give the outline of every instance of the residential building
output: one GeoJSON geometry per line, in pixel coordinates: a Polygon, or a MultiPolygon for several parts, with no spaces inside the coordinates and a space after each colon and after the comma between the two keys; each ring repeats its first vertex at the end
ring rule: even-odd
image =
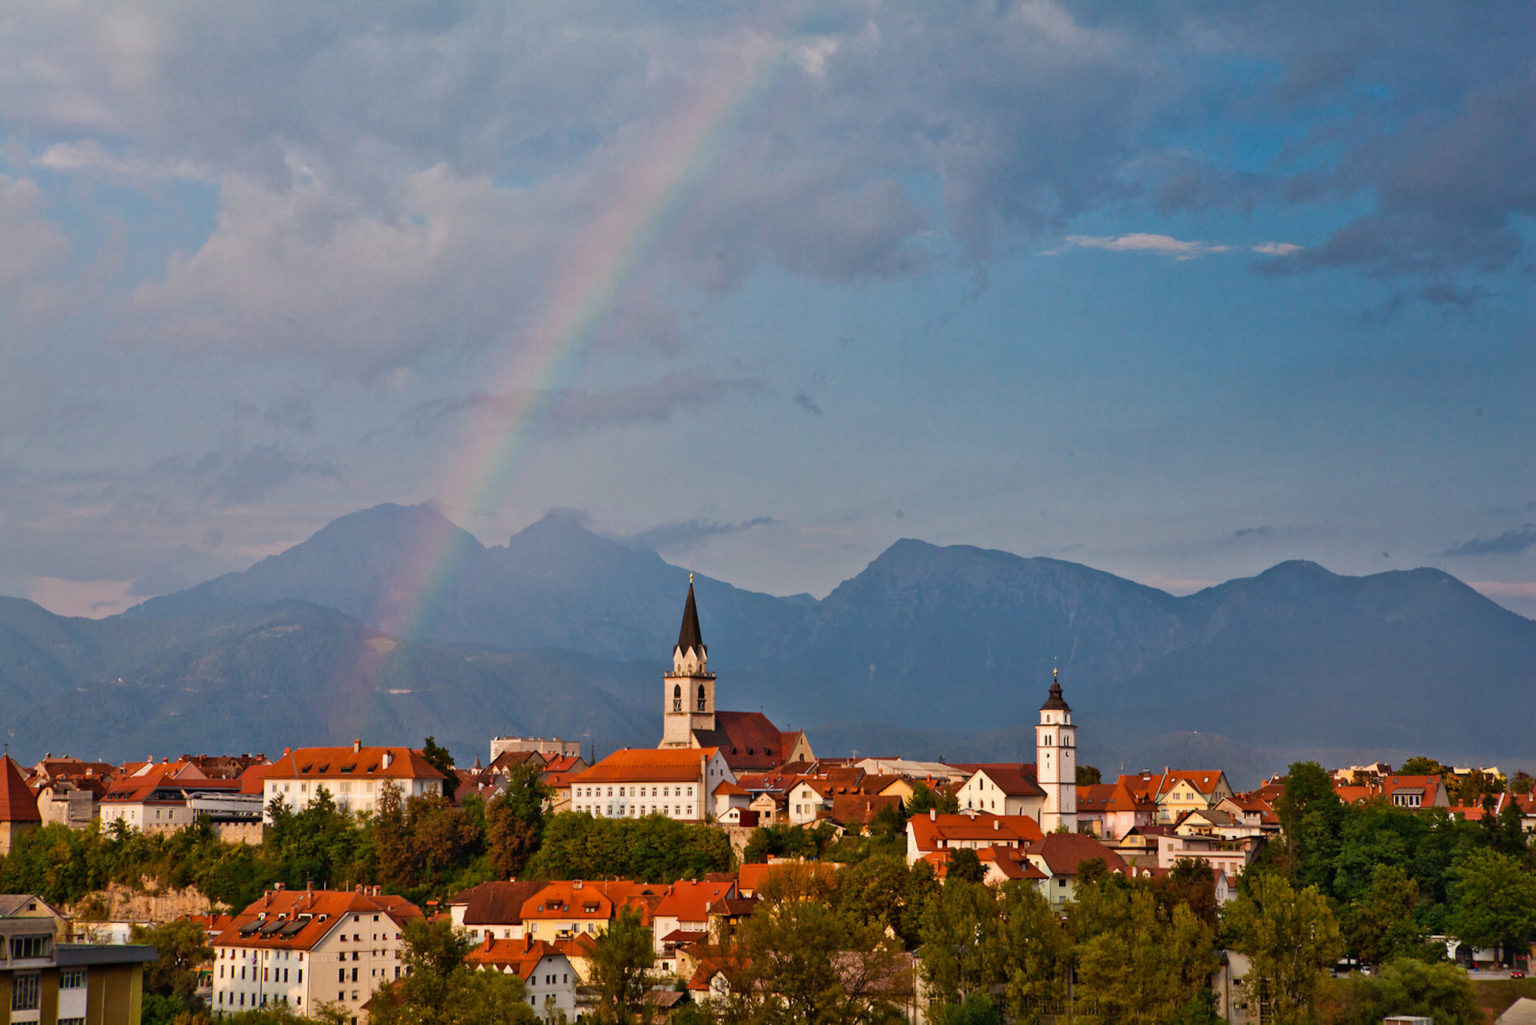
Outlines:
{"type": "Polygon", "coordinates": [[[101,799],[100,816],[104,828],[120,823],[129,828],[144,832],[169,832],[187,827],[202,817],[207,817],[226,840],[259,843],[262,807],[259,795],[243,793],[240,779],[210,778],[193,762],[180,761],[142,767],[131,775],[119,776],[101,799]]]}
{"type": "Polygon", "coordinates": [[[907,861],[909,866],[925,856],[965,848],[976,850],[991,846],[1019,848],[1042,838],[1042,826],[1031,816],[1007,816],[973,810],[950,814],[941,814],[931,810],[928,814],[913,816],[907,823],[907,861]]]}
{"type": "Polygon", "coordinates": [[[1101,860],[1110,872],[1125,873],[1130,869],[1117,852],[1089,836],[1073,833],[1048,833],[1040,839],[1029,844],[1025,850],[1029,861],[1044,876],[1038,883],[1042,892],[1055,906],[1063,905],[1072,898],[1082,862],[1101,860]]]}
{"type": "Polygon", "coordinates": [[[605,818],[620,817],[636,818],[656,814],[682,821],[698,822],[713,814],[714,802],[710,795],[723,782],[735,782],[735,777],[721,752],[715,748],[675,748],[667,749],[620,749],[570,779],[571,810],[605,818]]]}
{"type": "Polygon", "coordinates": [[[734,772],[762,771],[793,761],[811,761],[815,758],[803,731],[781,731],[762,713],[717,711],[715,701],[716,675],[708,669],[708,650],[702,638],[691,574],[689,588],[677,643],[674,648],[672,671],[664,675],[663,737],[659,748],[718,748],[734,772]]]}
{"type": "Polygon", "coordinates": [[[511,880],[486,882],[462,891],[447,901],[447,909],[454,927],[465,932],[472,941],[493,938],[507,940],[520,940],[524,935],[522,909],[525,902],[545,887],[546,882],[535,880],[523,881],[511,880]]]}
{"type": "Polygon", "coordinates": [[[526,937],[511,939],[488,937],[467,955],[466,962],[472,966],[516,975],[523,981],[525,999],[545,1021],[572,1021],[576,1019],[578,988],[582,983],[582,977],[565,951],[555,944],[526,937]]]}
{"type": "Polygon", "coordinates": [[[218,1016],[279,1003],[306,1017],[327,1005],[336,1005],[352,1022],[366,1021],[365,1004],[377,988],[404,975],[402,934],[406,923],[422,914],[413,904],[399,897],[382,894],[378,887],[358,887],[351,891],[288,890],[278,886],[234,916],[233,921],[208,942],[215,949],[212,1010],[218,1016]]]}
{"type": "Polygon", "coordinates": [[[569,880],[546,883],[535,894],[524,901],[521,911],[525,937],[556,942],[582,936],[596,936],[604,933],[619,910],[631,905],[641,911],[643,921],[649,925],[652,905],[660,898],[664,888],[624,880],[602,881],[569,880]]]}
{"type": "Polygon", "coordinates": [[[270,807],[280,797],[290,811],[307,809],[323,788],[339,810],[372,814],[389,786],[397,788],[401,799],[441,796],[446,775],[426,760],[421,750],[402,746],[365,746],[357,739],[348,747],[317,747],[285,750],[282,756],[261,770],[263,803],[270,823],[270,807]]]}
{"type": "Polygon", "coordinates": [[[6,1009],[13,1025],[98,1025],[138,1025],[142,1009],[143,965],[158,956],[151,946],[73,944],[61,942],[63,915],[32,894],[0,895],[0,1009],[6,1009]]]}
{"type": "Polygon", "coordinates": [[[1035,779],[1036,765],[988,764],[977,766],[972,774],[955,792],[961,810],[974,809],[1009,816],[1027,815],[1039,821],[1047,795],[1035,779]]]}

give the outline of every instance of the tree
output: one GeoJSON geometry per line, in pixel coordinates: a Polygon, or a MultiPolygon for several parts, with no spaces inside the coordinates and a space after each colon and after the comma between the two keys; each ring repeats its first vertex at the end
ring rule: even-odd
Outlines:
{"type": "Polygon", "coordinates": [[[134,926],[130,929],[131,942],[138,944],[147,944],[155,947],[159,958],[145,966],[143,984],[146,992],[175,998],[186,1011],[197,1007],[198,968],[213,959],[214,952],[201,925],[188,920],[175,920],[156,927],[134,926]]]}
{"type": "Polygon", "coordinates": [[[1113,876],[1079,889],[1068,911],[1068,926],[1076,942],[1076,996],[1079,1011],[1087,1010],[1092,1018],[1102,1022],[1157,1023],[1169,1021],[1207,989],[1216,965],[1213,930],[1184,904],[1177,905],[1169,917],[1159,914],[1157,899],[1150,887],[1113,876]]]}
{"type": "Polygon", "coordinates": [[[1278,1021],[1311,1021],[1318,993],[1328,969],[1343,953],[1343,943],[1336,921],[1325,897],[1315,885],[1297,891],[1282,875],[1266,871],[1250,881],[1248,889],[1227,905],[1225,922],[1234,948],[1250,956],[1250,986],[1269,1004],[1278,1021]]]}
{"type": "Polygon", "coordinates": [[[546,819],[545,804],[551,793],[550,788],[541,783],[539,767],[527,762],[514,767],[503,790],[492,799],[486,810],[487,838],[491,866],[498,875],[510,878],[520,872],[539,847],[546,819]]]}
{"type": "Polygon", "coordinates": [[[1000,913],[1002,920],[1002,938],[1006,951],[1006,1006],[1011,1017],[1018,1022],[1039,1021],[1047,1008],[1057,1007],[1064,995],[1067,968],[1071,955],[1071,943],[1060,916],[1036,887],[1028,883],[1016,881],[1005,884],[1000,895],[1000,913]]]}
{"type": "Polygon", "coordinates": [[[445,748],[437,745],[433,736],[427,736],[422,751],[424,759],[430,764],[444,773],[442,796],[451,801],[456,793],[459,781],[451,753],[445,748]]]}
{"type": "Polygon", "coordinates": [[[605,933],[597,938],[591,957],[591,985],[598,999],[598,1020],[615,1025],[627,1025],[639,1019],[648,986],[647,976],[654,962],[653,931],[644,926],[639,909],[626,906],[617,913],[605,933]]]}
{"type": "Polygon", "coordinates": [[[1099,769],[1091,765],[1083,764],[1077,764],[1075,771],[1075,780],[1076,786],[1081,787],[1100,784],[1102,780],[1102,775],[1099,769]]]}
{"type": "Polygon", "coordinates": [[[1331,1025],[1377,1025],[1390,1014],[1429,1017],[1438,1025],[1480,1025],[1487,1020],[1478,1004],[1476,993],[1465,972],[1449,963],[1430,964],[1407,958],[1390,962],[1376,977],[1354,974],[1330,986],[1331,1025]]]}
{"type": "Polygon", "coordinates": [[[1331,883],[1333,857],[1337,850],[1339,832],[1344,810],[1327,772],[1318,763],[1307,761],[1292,764],[1289,768],[1282,793],[1274,806],[1285,838],[1290,879],[1298,885],[1318,885],[1326,889],[1331,883]]]}
{"type": "Polygon", "coordinates": [[[1004,980],[1007,949],[1003,941],[1001,911],[994,891],[982,884],[951,878],[934,892],[922,916],[921,970],[928,981],[933,1001],[940,1004],[959,1004],[969,993],[986,991],[1004,980]]]}
{"type": "Polygon", "coordinates": [[[527,1004],[522,981],[514,975],[472,968],[464,962],[470,943],[445,920],[433,922],[418,917],[407,922],[403,934],[405,948],[402,957],[408,972],[403,978],[385,984],[375,993],[368,1017],[372,1025],[527,1025],[539,1021],[534,1009],[527,1004]]]}
{"type": "Polygon", "coordinates": [[[920,782],[914,785],[912,796],[906,801],[906,810],[909,815],[927,814],[930,810],[943,814],[952,814],[959,811],[958,797],[950,790],[941,786],[937,791],[929,787],[926,783],[920,782]]]}
{"type": "Polygon", "coordinates": [[[1421,948],[1425,933],[1414,917],[1420,901],[1417,884],[1397,865],[1381,864],[1376,866],[1370,890],[1365,895],[1345,906],[1342,912],[1342,926],[1348,949],[1363,962],[1372,965],[1380,964],[1400,951],[1416,951],[1421,948]]]}
{"type": "Polygon", "coordinates": [[[980,883],[984,881],[986,871],[974,849],[960,848],[950,851],[946,874],[946,880],[958,880],[973,883],[980,883]]]}
{"type": "Polygon", "coordinates": [[[1498,851],[1481,849],[1467,852],[1451,866],[1449,893],[1451,908],[1448,925],[1458,939],[1475,947],[1499,947],[1506,962],[1519,950],[1525,950],[1536,936],[1536,872],[1498,851]]]}
{"type": "Polygon", "coordinates": [[[1448,768],[1435,759],[1425,756],[1415,756],[1406,760],[1397,770],[1397,775],[1416,776],[1442,776],[1448,772],[1448,768]]]}

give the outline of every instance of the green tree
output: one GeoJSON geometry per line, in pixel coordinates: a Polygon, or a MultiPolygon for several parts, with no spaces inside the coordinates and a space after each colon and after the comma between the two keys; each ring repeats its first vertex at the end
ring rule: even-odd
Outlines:
{"type": "Polygon", "coordinates": [[[1296,885],[1318,885],[1326,891],[1331,887],[1333,860],[1338,848],[1338,836],[1344,814],[1344,810],[1327,772],[1316,762],[1295,762],[1289,767],[1282,793],[1274,806],[1285,838],[1289,876],[1296,885]]]}
{"type": "Polygon", "coordinates": [[[1129,883],[1115,875],[1088,886],[1080,886],[1068,913],[1069,927],[1075,939],[1077,1018],[1107,1023],[1159,1023],[1169,1021],[1208,988],[1210,975],[1215,971],[1214,931],[1183,903],[1166,916],[1159,913],[1158,900],[1149,886],[1129,883]]]}
{"type": "Polygon", "coordinates": [[[648,986],[648,975],[654,962],[653,932],[643,925],[640,910],[626,906],[617,913],[605,933],[597,938],[591,957],[591,987],[598,1000],[598,1020],[615,1025],[627,1025],[640,1019],[648,986]]]}
{"type": "Polygon", "coordinates": [[[494,797],[486,809],[487,840],[491,867],[499,876],[510,877],[518,874],[538,849],[542,838],[546,818],[545,805],[552,792],[541,780],[538,766],[524,762],[513,769],[503,790],[494,797]]]}
{"type": "Polygon", "coordinates": [[[1352,975],[1331,985],[1329,1002],[1333,1007],[1329,1025],[1376,1025],[1389,1015],[1419,1016],[1432,1018],[1436,1025],[1482,1025],[1486,1020],[1471,982],[1464,971],[1449,963],[1428,964],[1407,958],[1392,961],[1376,976],[1352,975]]]}
{"type": "Polygon", "coordinates": [[[972,992],[984,992],[1004,981],[1008,951],[1003,941],[1001,911],[995,891],[981,884],[957,879],[951,879],[934,891],[921,919],[923,945],[920,951],[922,973],[929,983],[931,998],[936,1004],[957,1004],[972,992]]]}
{"type": "Polygon", "coordinates": [[[1341,912],[1342,928],[1348,950],[1363,962],[1372,965],[1380,964],[1400,951],[1419,951],[1426,935],[1414,916],[1420,901],[1417,885],[1400,866],[1389,864],[1376,865],[1370,890],[1360,898],[1345,906],[1341,912]]]}
{"type": "Polygon", "coordinates": [[[1476,947],[1499,947],[1506,962],[1518,951],[1526,950],[1536,935],[1536,872],[1512,858],[1493,850],[1471,850],[1457,860],[1450,871],[1449,895],[1452,907],[1447,924],[1458,940],[1476,947]]]}
{"type": "Polygon", "coordinates": [[[1065,980],[1072,951],[1071,941],[1060,916],[1034,885],[1015,881],[1004,885],[1000,895],[1000,913],[1002,921],[1002,938],[1005,948],[1006,1005],[1010,1016],[1017,1022],[1039,1022],[1047,1011],[1060,1005],[1065,993],[1065,980]]]}
{"type": "Polygon", "coordinates": [[[907,815],[927,814],[930,810],[943,814],[953,814],[959,811],[958,797],[950,790],[941,786],[937,791],[929,787],[926,783],[920,782],[914,785],[913,793],[906,803],[907,815]]]}
{"type": "Polygon", "coordinates": [[[1449,772],[1449,768],[1433,758],[1425,756],[1417,756],[1407,759],[1397,770],[1397,775],[1416,776],[1443,776],[1449,772]]]}
{"type": "Polygon", "coordinates": [[[187,920],[178,920],[152,927],[134,925],[130,931],[131,942],[153,945],[159,958],[145,966],[143,983],[145,991],[178,999],[185,1010],[195,1010],[199,1002],[196,998],[199,967],[212,961],[214,952],[201,925],[187,920]]]}
{"type": "Polygon", "coordinates": [[[957,1004],[944,1005],[927,1019],[935,1025],[1004,1025],[1005,1020],[1002,1012],[989,995],[982,993],[973,993],[957,1004]]]}
{"type": "Polygon", "coordinates": [[[1327,970],[1343,953],[1343,941],[1329,904],[1316,885],[1297,890],[1277,872],[1260,873],[1225,909],[1225,923],[1233,947],[1251,958],[1250,989],[1267,1002],[1279,1022],[1311,1022],[1320,987],[1327,976],[1327,970]]]}
{"type": "Polygon", "coordinates": [[[987,873],[974,849],[966,848],[950,850],[945,880],[957,880],[972,883],[982,883],[987,873]]]}
{"type": "Polygon", "coordinates": [[[427,736],[422,751],[423,757],[428,763],[444,773],[443,790],[442,796],[450,800],[454,797],[459,783],[451,753],[445,748],[436,744],[434,736],[427,736]]]}
{"type": "Polygon", "coordinates": [[[889,927],[909,950],[919,941],[923,909],[937,884],[931,865],[921,861],[909,868],[904,857],[879,854],[847,866],[837,873],[831,903],[844,918],[859,925],[873,925],[882,930],[889,927]]]}
{"type": "Polygon", "coordinates": [[[1091,765],[1083,764],[1078,764],[1075,769],[1075,784],[1080,787],[1100,784],[1102,780],[1102,775],[1099,769],[1091,765]]]}
{"type": "Polygon", "coordinates": [[[374,1025],[527,1025],[539,1019],[527,1002],[521,980],[513,975],[471,968],[464,961],[470,942],[445,920],[434,922],[419,918],[408,921],[403,932],[405,947],[402,956],[408,971],[403,978],[385,984],[375,993],[368,1020],[374,1025]]]}

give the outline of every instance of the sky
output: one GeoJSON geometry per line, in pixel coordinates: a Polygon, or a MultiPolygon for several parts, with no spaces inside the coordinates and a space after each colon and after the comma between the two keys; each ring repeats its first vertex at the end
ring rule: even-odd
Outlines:
{"type": "Polygon", "coordinates": [[[1350,575],[1434,565],[1511,609],[1536,617],[1536,6],[1524,3],[603,3],[158,2],[6,4],[0,12],[0,590],[66,614],[102,616],[280,552],[341,515],[383,502],[430,503],[490,545],[556,509],[685,567],[759,591],[824,595],[902,536],[1064,558],[1182,593],[1301,557],[1350,575]]]}

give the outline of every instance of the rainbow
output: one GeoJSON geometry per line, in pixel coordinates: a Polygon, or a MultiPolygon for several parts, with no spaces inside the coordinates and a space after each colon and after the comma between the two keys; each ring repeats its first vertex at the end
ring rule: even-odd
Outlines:
{"type": "MultiPolygon", "coordinates": [[[[797,5],[785,5],[777,10],[778,26],[757,25],[747,31],[746,53],[733,52],[729,61],[720,60],[665,122],[667,127],[626,175],[610,204],[589,224],[558,273],[548,303],[537,322],[509,346],[494,391],[520,397],[520,405],[506,410],[502,430],[467,431],[456,447],[436,491],[436,503],[447,512],[481,509],[512,473],[556,387],[570,375],[593,336],[676,221],[687,200],[718,163],[733,129],[766,94],[783,63],[790,22],[798,21],[797,5]]],[[[456,568],[446,535],[421,538],[395,578],[386,584],[382,629],[391,635],[414,639],[426,633],[424,619],[434,607],[456,568]]]]}

